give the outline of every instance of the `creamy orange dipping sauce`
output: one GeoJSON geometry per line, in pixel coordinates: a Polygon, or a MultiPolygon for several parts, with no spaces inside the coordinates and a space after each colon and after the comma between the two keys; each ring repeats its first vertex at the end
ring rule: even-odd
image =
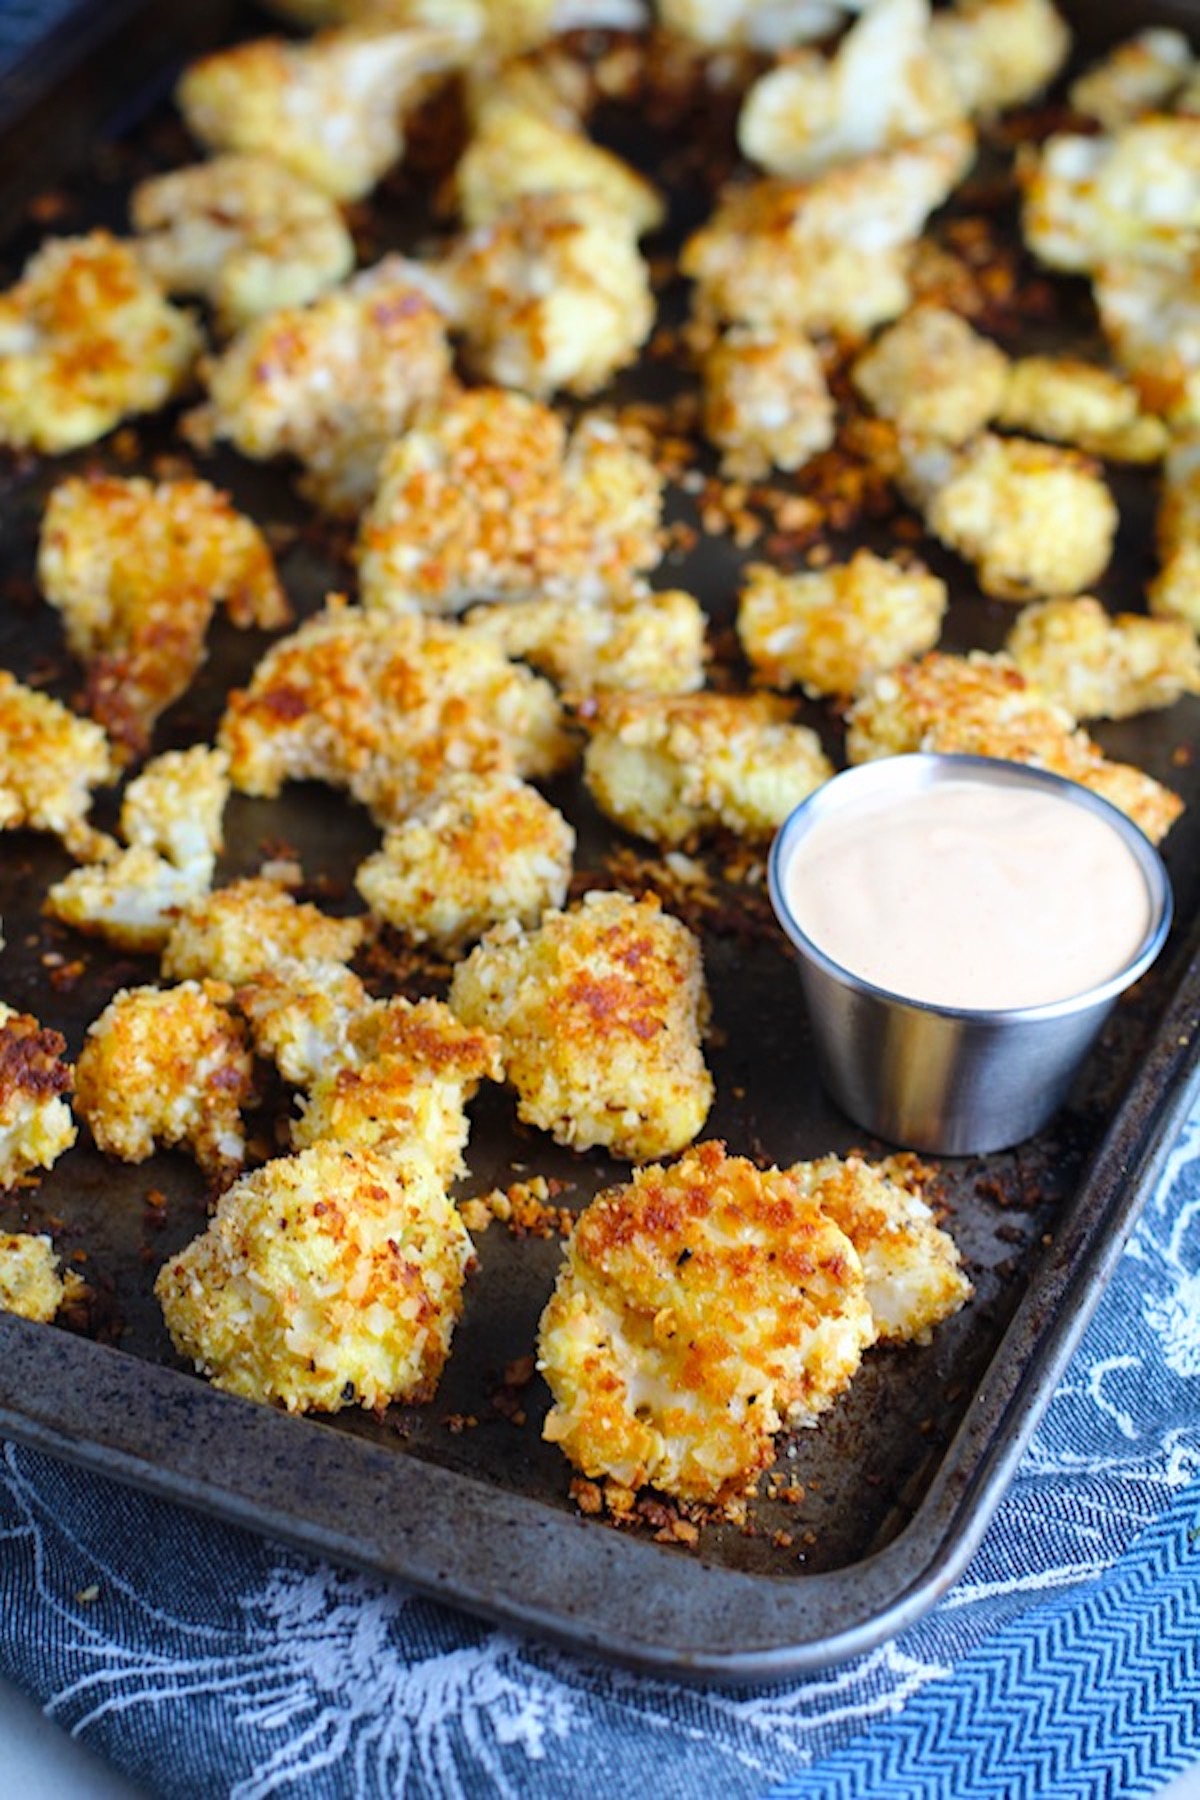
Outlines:
{"type": "Polygon", "coordinates": [[[853,974],[897,995],[938,1005],[985,1010],[1027,1007],[1074,997],[1116,975],[1138,952],[1151,922],[1151,895],[1135,854],[1116,829],[1088,807],[1049,793],[957,777],[901,796],[866,796],[821,816],[798,841],[782,876],[783,895],[797,925],[825,955],[853,974]]]}

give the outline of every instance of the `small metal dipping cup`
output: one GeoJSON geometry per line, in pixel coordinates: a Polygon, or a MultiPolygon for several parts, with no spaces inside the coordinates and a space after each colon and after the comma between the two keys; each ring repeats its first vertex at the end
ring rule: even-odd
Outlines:
{"type": "Polygon", "coordinates": [[[981,1153],[1006,1148],[1038,1132],[1064,1102],[1077,1070],[1118,995],[1149,968],[1166,940],[1174,907],[1164,862],[1144,834],[1118,809],[1078,784],[1038,769],[979,756],[923,753],[885,758],[848,769],[817,790],[788,816],[772,844],[768,870],[770,896],[779,921],[795,947],[822,1081],[848,1117],[890,1143],[943,1156],[981,1153]],[[921,1002],[879,988],[831,959],[801,930],[788,907],[784,877],[814,824],[848,802],[883,797],[901,808],[906,797],[939,782],[964,779],[1020,786],[1032,784],[1100,814],[1124,839],[1143,871],[1150,902],[1150,923],[1136,952],[1108,980],[1068,999],[1014,1009],[968,1009],[921,1002]]]}

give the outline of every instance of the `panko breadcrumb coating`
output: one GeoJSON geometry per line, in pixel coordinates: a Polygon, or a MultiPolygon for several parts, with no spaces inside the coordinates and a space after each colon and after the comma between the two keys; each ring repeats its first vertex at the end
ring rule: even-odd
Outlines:
{"type": "Polygon", "coordinates": [[[185,750],[164,752],[145,764],[139,774],[127,783],[121,801],[120,834],[128,846],[146,845],[181,869],[204,865],[211,872],[223,847],[223,816],[230,789],[227,757],[223,751],[199,743],[185,750]]]}
{"type": "Polygon", "coordinates": [[[89,1028],[76,1068],[76,1108],[102,1151],[134,1164],[148,1159],[158,1145],[188,1149],[206,1174],[221,1179],[242,1165],[245,1149],[241,1112],[253,1099],[252,1063],[242,1023],[202,983],[189,981],[169,989],[145,986],[120,990],[89,1028]]]}
{"type": "Polygon", "coordinates": [[[572,869],[576,834],[563,815],[531,786],[513,775],[461,775],[449,778],[419,809],[385,833],[382,848],[359,866],[354,883],[375,916],[449,955],[481,936],[490,926],[511,918],[532,927],[546,908],[563,906],[572,869]]]}
{"type": "Polygon", "coordinates": [[[1150,27],[1122,40],[1070,84],[1069,98],[1072,111],[1095,120],[1110,133],[1143,114],[1167,110],[1173,94],[1189,79],[1193,68],[1191,47],[1184,33],[1164,27],[1150,27]]]}
{"type": "Polygon", "coordinates": [[[772,694],[730,695],[709,692],[679,696],[615,694],[595,696],[581,712],[591,734],[583,762],[586,784],[604,813],[625,829],[665,846],[680,845],[720,826],[756,842],[768,839],[797,804],[832,775],[832,769],[813,730],[794,722],[792,704],[772,694]]]}
{"type": "Polygon", "coordinates": [[[773,174],[807,179],[843,162],[932,135],[963,120],[964,108],[955,82],[930,45],[928,0],[876,0],[860,14],[829,59],[814,51],[799,51],[757,79],[747,93],[737,122],[738,145],[745,156],[773,174]]]}
{"type": "Polygon", "coordinates": [[[525,660],[573,697],[613,690],[684,694],[704,685],[707,621],[703,608],[692,595],[676,588],[644,593],[634,590],[585,605],[573,599],[548,596],[473,608],[463,618],[466,629],[491,639],[508,657],[525,660]]]}
{"type": "Polygon", "coordinates": [[[75,1143],[77,1131],[67,1099],[75,1079],[70,1065],[63,1060],[66,1042],[58,1031],[42,1027],[36,1018],[0,1002],[0,1188],[9,1188],[36,1169],[50,1169],[61,1154],[75,1143]]]}
{"type": "Polygon", "coordinates": [[[593,891],[568,911],[551,910],[532,933],[512,922],[495,927],[455,970],[448,1000],[460,1019],[500,1035],[507,1079],[517,1090],[519,1117],[579,1150],[598,1145],[631,1160],[674,1153],[695,1138],[709,1112],[714,1088],[699,1043],[708,1008],[699,941],[681,921],[664,912],[653,896],[635,900],[621,893],[593,891]]]}
{"type": "Polygon", "coordinates": [[[1121,718],[1172,705],[1183,693],[1200,693],[1200,641],[1185,619],[1149,618],[1125,612],[1114,617],[1093,596],[1051,600],[1023,609],[1007,638],[1005,650],[1032,686],[1080,719],[1121,718]]]}
{"type": "Polygon", "coordinates": [[[971,163],[975,146],[973,133],[963,125],[914,143],[838,166],[809,183],[770,178],[725,189],[711,218],[685,242],[679,270],[698,284],[692,302],[701,316],[784,331],[863,333],[902,312],[909,300],[908,268],[911,248],[930,213],[948,197],[971,163]]]}
{"type": "Polygon", "coordinates": [[[1093,293],[1102,328],[1115,359],[1133,380],[1146,409],[1162,414],[1173,429],[1186,432],[1200,425],[1200,249],[1174,263],[1164,264],[1126,260],[1109,261],[1093,273],[1093,293]]]}
{"type": "Polygon", "coordinates": [[[202,344],[200,329],[190,314],[170,305],[133,246],[100,229],[81,237],[48,239],[30,260],[17,284],[0,295],[0,444],[55,454],[93,443],[128,416],[155,411],[185,387],[202,344]]]}
{"type": "Polygon", "coordinates": [[[404,257],[389,256],[306,306],[284,307],[245,327],[220,355],[202,365],[209,399],[187,417],[188,434],[201,447],[227,439],[244,455],[259,461],[291,456],[301,465],[303,491],[327,512],[355,514],[372,496],[382,452],[409,424],[419,407],[441,393],[451,376],[451,354],[437,289],[404,257]]]}
{"type": "Polygon", "coordinates": [[[189,688],[205,656],[205,635],[216,605],[222,602],[235,625],[271,628],[288,623],[292,615],[263,535],[252,521],[234,509],[228,495],[199,480],[152,481],[98,474],[61,481],[51,492],[43,516],[36,569],[44,595],[62,616],[68,645],[87,670],[89,711],[132,754],[144,753],[159,715],[189,688]]]}
{"type": "Polygon", "coordinates": [[[749,564],[738,602],[737,629],[742,648],[757,677],[770,686],[783,689],[798,686],[811,696],[850,696],[866,677],[933,648],[939,637],[948,599],[946,585],[919,564],[903,565],[860,548],[846,563],[790,574],[764,564],[749,564]]]}
{"type": "Polygon", "coordinates": [[[868,1301],[878,1341],[928,1343],[935,1327],[960,1309],[972,1295],[972,1286],[962,1271],[960,1254],[950,1235],[936,1224],[932,1210],[923,1197],[890,1177],[886,1170],[853,1155],[844,1159],[834,1156],[791,1166],[787,1173],[851,1242],[861,1261],[868,1301]]]}
{"type": "Polygon", "coordinates": [[[974,330],[957,312],[925,302],[912,308],[855,361],[852,372],[854,385],[878,415],[892,421],[902,431],[962,445],[993,418],[1005,394],[1008,359],[998,346],[974,330]]]}
{"type": "Polygon", "coordinates": [[[52,697],[22,684],[8,671],[0,669],[0,830],[30,829],[54,834],[78,858],[97,856],[111,848],[111,842],[87,823],[93,788],[114,782],[118,771],[115,755],[102,728],[92,720],[81,718],[52,697]]]}
{"type": "Polygon", "coordinates": [[[599,1193],[575,1223],[554,1294],[540,1318],[537,1361],[554,1397],[542,1433],[590,1478],[606,1477],[630,1490],[648,1484],[683,1499],[720,1503],[747,1492],[774,1457],[774,1437],[786,1425],[813,1424],[849,1384],[875,1334],[860,1261],[849,1240],[792,1173],[727,1156],[721,1143],[707,1141],[671,1165],[635,1169],[631,1182],[599,1193]]]}
{"type": "Polygon", "coordinates": [[[1068,59],[1072,40],[1069,27],[1052,0],[953,0],[952,4],[933,12],[929,36],[934,52],[947,71],[965,108],[973,115],[989,115],[1034,99],[1054,78],[1068,59]]]}
{"type": "Polygon", "coordinates": [[[361,1016],[375,1005],[359,977],[338,960],[282,956],[238,987],[234,998],[249,1028],[256,1053],[276,1065],[284,1080],[301,1089],[310,1088],[328,1069],[343,1066],[350,1060],[351,1031],[361,1016]]]}
{"type": "Polygon", "coordinates": [[[302,43],[271,37],[247,41],[202,57],[190,63],[176,87],[176,101],[191,132],[208,150],[258,153],[270,156],[337,200],[361,199],[404,153],[404,109],[416,101],[429,75],[452,68],[461,57],[464,45],[454,32],[415,28],[407,31],[331,30],[302,43]]]}
{"type": "Polygon", "coordinates": [[[445,1003],[430,998],[414,1003],[399,997],[365,1010],[351,1024],[347,1042],[348,1060],[325,1069],[310,1086],[292,1136],[297,1148],[328,1140],[357,1149],[370,1149],[407,1163],[420,1159],[443,1187],[467,1171],[462,1157],[470,1133],[466,1107],[483,1079],[503,1080],[500,1038],[462,1023],[445,1003]]]}
{"type": "Polygon", "coordinates": [[[1116,504],[1096,464],[1078,452],[1028,439],[983,433],[956,452],[911,439],[901,441],[901,486],[922,506],[927,526],[937,538],[974,564],[980,587],[992,597],[1019,602],[1042,596],[1075,594],[1093,585],[1109,564],[1118,518],[1116,504]]]}
{"type": "Polygon", "coordinates": [[[287,780],[316,779],[348,790],[385,826],[406,816],[452,772],[508,772],[535,777],[552,773],[569,763],[573,749],[553,687],[482,638],[446,621],[415,616],[392,617],[331,604],[266,652],[247,689],[232,691],[220,731],[235,788],[256,796],[275,796],[287,780]]]}
{"type": "Polygon", "coordinates": [[[301,902],[276,881],[261,876],[242,878],[214,891],[179,917],[163,953],[162,972],[170,980],[209,978],[236,987],[285,959],[349,962],[363,941],[365,923],[357,917],[338,918],[327,914],[311,903],[301,902]]]}
{"type": "Polygon", "coordinates": [[[627,589],[635,576],[660,561],[661,476],[614,426],[597,417],[585,416],[570,435],[558,415],[539,400],[498,388],[483,388],[455,396],[430,410],[384,457],[375,498],[363,521],[358,545],[362,601],[369,611],[456,613],[474,601],[531,598],[547,593],[592,600],[627,589]]]}
{"type": "Polygon", "coordinates": [[[598,190],[525,193],[453,245],[442,269],[455,294],[455,323],[465,336],[465,359],[477,378],[545,399],[560,391],[584,398],[606,386],[618,372],[633,363],[651,331],[655,313],[648,266],[638,249],[635,225],[598,190]]]}
{"type": "Polygon", "coordinates": [[[1164,464],[1163,482],[1156,524],[1156,543],[1161,565],[1147,592],[1151,614],[1166,619],[1181,618],[1200,634],[1200,438],[1181,436],[1174,441],[1164,464]]]}
{"type": "Polygon", "coordinates": [[[1200,247],[1200,118],[1152,115],[1129,123],[1111,134],[1094,136],[1060,134],[1052,136],[1019,166],[1024,189],[1022,223],[1026,244],[1047,266],[1078,273],[1122,260],[1179,266],[1200,247]]]}
{"type": "Polygon", "coordinates": [[[1039,766],[1079,782],[1127,813],[1154,842],[1161,840],[1184,809],[1179,797],[1137,768],[1107,759],[1065,708],[1042,696],[1008,657],[978,652],[957,656],[936,652],[869,680],[847,715],[847,753],[851,764],[914,751],[940,751],[982,755],[1039,766]]]}
{"type": "Polygon", "coordinates": [[[2,1233],[0,1237],[0,1309],[39,1323],[51,1323],[64,1299],[64,1283],[58,1272],[58,1259],[48,1234],[2,1233]]]}
{"type": "Polygon", "coordinates": [[[1033,355],[1014,360],[1009,368],[1001,402],[994,412],[995,422],[1009,431],[1025,432],[1072,445],[1088,454],[1121,462],[1154,462],[1163,456],[1170,438],[1162,419],[1142,411],[1137,388],[1110,370],[1074,357],[1033,355]]]}
{"type": "Polygon", "coordinates": [[[355,261],[354,243],[335,201],[270,155],[229,155],[167,172],[140,182],[131,195],[130,214],[145,265],[168,292],[203,297],[212,305],[218,328],[230,333],[263,314],[283,307],[303,305],[351,272],[355,261]]]}
{"type": "Polygon", "coordinates": [[[721,452],[721,473],[740,479],[759,479],[775,468],[793,472],[832,444],[836,430],[836,413],[818,350],[804,333],[735,326],[717,338],[702,360],[704,436],[721,452]]]}
{"type": "Polygon", "coordinates": [[[334,1411],[351,1404],[379,1410],[393,1401],[415,1402],[433,1397],[462,1305],[462,1281],[473,1256],[471,1241],[450,1200],[428,1173],[416,1167],[403,1169],[372,1153],[323,1143],[291,1157],[276,1159],[235,1183],[222,1195],[208,1229],[161,1269],[154,1288],[175,1347],[221,1389],[296,1412],[334,1411]]]}

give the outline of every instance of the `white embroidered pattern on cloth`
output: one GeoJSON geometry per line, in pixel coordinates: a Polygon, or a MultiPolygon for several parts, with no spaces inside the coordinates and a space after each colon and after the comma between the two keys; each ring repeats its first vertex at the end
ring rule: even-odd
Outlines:
{"type": "Polygon", "coordinates": [[[952,1678],[956,1662],[1046,1596],[1102,1574],[1200,1471],[1200,1415],[1193,1385],[1200,1371],[1200,1114],[1182,1134],[1104,1300],[971,1567],[943,1604],[901,1639],[846,1666],[788,1687],[740,1692],[692,1689],[610,1668],[480,1624],[394,1586],[325,1566],[8,1446],[0,1466],[0,1602],[7,1622],[0,1671],[33,1690],[58,1720],[163,1794],[227,1793],[241,1800],[284,1794],[557,1796],[568,1772],[591,1766],[608,1780],[650,1780],[665,1800],[716,1788],[748,1797],[849,1743],[933,1682],[952,1678]]]}

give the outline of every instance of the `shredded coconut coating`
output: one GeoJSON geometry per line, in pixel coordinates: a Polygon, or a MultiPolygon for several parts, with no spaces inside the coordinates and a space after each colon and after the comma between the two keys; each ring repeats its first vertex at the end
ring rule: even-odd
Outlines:
{"type": "Polygon", "coordinates": [[[1001,402],[994,414],[995,422],[1009,431],[1027,432],[1076,447],[1085,453],[1114,461],[1147,463],[1159,460],[1167,449],[1170,434],[1160,418],[1142,411],[1138,388],[1112,371],[1072,356],[1031,355],[1011,362],[1001,402]]]}
{"type": "Polygon", "coordinates": [[[221,1389],[296,1412],[333,1412],[353,1403],[376,1411],[391,1403],[429,1400],[435,1391],[462,1308],[462,1285],[473,1254],[469,1235],[439,1184],[418,1168],[401,1169],[379,1155],[323,1144],[263,1166],[225,1190],[207,1230],[161,1269],[154,1288],[175,1348],[221,1389]]]}
{"type": "Polygon", "coordinates": [[[493,644],[448,622],[416,616],[391,617],[332,605],[266,651],[247,689],[233,691],[219,732],[236,789],[257,796],[275,796],[287,780],[315,779],[349,791],[383,825],[400,821],[454,772],[505,772],[534,777],[553,773],[569,763],[574,750],[565,730],[561,706],[550,684],[507,658],[493,644]]]}
{"type": "Polygon", "coordinates": [[[693,303],[700,315],[782,331],[822,332],[837,329],[859,335],[902,312],[910,301],[908,270],[911,249],[930,213],[946,199],[972,162],[975,145],[972,130],[962,125],[919,142],[836,166],[810,183],[771,178],[725,189],[711,218],[686,241],[680,259],[680,272],[697,282],[693,303]]]}
{"type": "Polygon", "coordinates": [[[1053,135],[1019,167],[1024,190],[1022,224],[1027,245],[1047,266],[1071,272],[1086,272],[1123,259],[1178,268],[1200,248],[1200,117],[1150,116],[1136,120],[1111,134],[1087,137],[1068,134],[1053,135]]]}
{"type": "Polygon", "coordinates": [[[1073,599],[1054,599],[1023,609],[1008,636],[1004,649],[1031,684],[1080,719],[1121,718],[1172,705],[1184,693],[1200,693],[1200,641],[1186,619],[1150,618],[1126,612],[1112,617],[1098,600],[1085,596],[1073,599]]]}
{"type": "Polygon", "coordinates": [[[793,472],[832,444],[836,430],[836,412],[818,350],[804,333],[734,327],[716,339],[702,361],[704,435],[721,453],[722,474],[747,480],[761,479],[774,468],[793,472]]]}
{"type": "Polygon", "coordinates": [[[404,432],[421,406],[441,393],[451,377],[451,355],[438,285],[404,257],[389,256],[306,306],[286,306],[247,326],[221,354],[202,365],[209,398],[186,421],[190,436],[201,446],[228,439],[242,454],[258,461],[291,456],[302,466],[302,488],[325,512],[356,515],[373,494],[380,460],[389,443],[404,432]]]}
{"type": "Polygon", "coordinates": [[[847,755],[853,765],[887,755],[919,751],[941,751],[983,755],[1042,767],[1087,786],[1128,814],[1154,843],[1162,839],[1184,809],[1179,797],[1136,767],[1108,760],[1066,709],[1041,695],[1008,657],[975,651],[964,657],[936,652],[874,678],[866,685],[847,715],[847,755]]]}
{"type": "Polygon", "coordinates": [[[513,775],[463,775],[452,777],[406,820],[386,831],[381,849],[358,867],[354,884],[375,916],[402,930],[412,940],[453,955],[503,919],[515,919],[526,926],[536,925],[544,909],[564,905],[572,868],[576,833],[561,813],[528,784],[513,775]]]}
{"type": "Polygon", "coordinates": [[[946,585],[918,563],[905,566],[861,548],[846,562],[792,575],[763,564],[748,565],[738,604],[737,629],[744,653],[757,677],[773,688],[801,687],[810,696],[850,697],[868,675],[884,670],[931,649],[938,641],[948,600],[946,585]]]}
{"type": "Polygon", "coordinates": [[[168,292],[203,297],[211,304],[219,330],[231,333],[263,314],[285,307],[303,305],[350,273],[355,263],[354,243],[335,201],[269,155],[229,154],[150,178],[135,187],[129,212],[146,266],[168,292]]]}
{"type": "Polygon", "coordinates": [[[726,1156],[722,1144],[707,1141],[670,1166],[639,1167],[628,1184],[601,1192],[580,1216],[567,1244],[558,1285],[539,1322],[538,1365],[554,1396],[542,1433],[589,1477],[606,1477],[630,1489],[649,1484],[679,1498],[719,1503],[753,1489],[758,1474],[773,1461],[775,1435],[786,1425],[813,1424],[847,1386],[875,1334],[860,1261],[850,1241],[790,1172],[759,1169],[746,1159],[726,1156]]]}
{"type": "Polygon", "coordinates": [[[634,590],[588,604],[550,596],[474,608],[465,615],[464,627],[493,641],[508,657],[525,660],[573,697],[614,690],[677,694],[696,690],[704,683],[707,622],[704,610],[692,595],[676,588],[642,593],[634,590]]]}
{"type": "Polygon", "coordinates": [[[115,755],[102,728],[90,719],[80,718],[62,703],[19,682],[10,672],[0,669],[0,830],[25,828],[55,834],[76,857],[99,856],[112,844],[87,822],[94,787],[113,783],[118,773],[115,755]]]}
{"type": "Polygon", "coordinates": [[[431,998],[414,1003],[397,998],[368,1008],[350,1025],[347,1062],[326,1067],[311,1084],[292,1134],[297,1148],[328,1140],[356,1149],[369,1149],[409,1164],[422,1161],[442,1188],[467,1171],[463,1156],[470,1132],[466,1108],[483,1079],[503,1080],[501,1041],[493,1034],[462,1024],[447,1005],[431,998]]]}
{"type": "Polygon", "coordinates": [[[561,391],[582,398],[596,393],[636,359],[654,324],[655,311],[648,266],[639,251],[635,226],[600,191],[526,192],[453,246],[443,271],[455,294],[455,321],[465,336],[465,357],[475,377],[543,399],[561,391]]]}
{"type": "Polygon", "coordinates": [[[1164,619],[1181,618],[1200,634],[1200,440],[1193,436],[1176,438],[1164,463],[1164,476],[1156,524],[1156,544],[1162,566],[1147,590],[1151,614],[1164,619]]]}
{"type": "Polygon", "coordinates": [[[890,1177],[884,1169],[853,1155],[843,1159],[833,1156],[791,1166],[787,1173],[819,1206],[823,1214],[847,1236],[861,1260],[867,1298],[878,1342],[928,1344],[935,1327],[961,1309],[974,1291],[962,1270],[960,1253],[951,1236],[936,1224],[932,1210],[923,1197],[890,1177]]]}
{"type": "Polygon", "coordinates": [[[338,918],[327,914],[311,903],[298,901],[278,882],[262,876],[239,879],[213,892],[187,910],[176,923],[163,953],[162,972],[169,979],[210,979],[237,987],[283,960],[349,962],[363,941],[365,923],[357,917],[338,918]]]}
{"type": "Polygon", "coordinates": [[[1142,115],[1167,110],[1172,97],[1193,72],[1192,52],[1185,34],[1168,28],[1150,27],[1120,42],[1073,81],[1068,91],[1072,111],[1095,120],[1110,133],[1142,115]]]}
{"type": "Polygon", "coordinates": [[[539,928],[529,933],[513,922],[495,927],[454,971],[449,1000],[461,1020],[497,1033],[502,1038],[506,1077],[517,1091],[519,1116],[572,1148],[602,1147],[630,1160],[673,1153],[694,1139],[709,1111],[714,1090],[699,1043],[708,1008],[699,941],[681,921],[663,912],[653,896],[636,901],[621,893],[591,892],[574,908],[546,913],[539,928]]]}
{"type": "Polygon", "coordinates": [[[811,178],[835,165],[931,135],[962,121],[965,109],[952,76],[931,48],[929,0],[875,0],[848,30],[830,59],[815,51],[800,51],[755,80],[745,98],[737,124],[738,145],[745,156],[770,172],[790,178],[811,178]]]}
{"type": "Polygon", "coordinates": [[[84,236],[48,239],[27,264],[18,283],[0,296],[0,444],[57,454],[97,441],[128,416],[157,410],[184,387],[203,342],[192,315],[172,306],[139,258],[136,247],[98,229],[84,236]]]}
{"type": "Polygon", "coordinates": [[[61,1154],[75,1143],[77,1132],[68,1099],[75,1075],[64,1057],[66,1042],[58,1031],[42,1027],[36,1018],[0,1002],[0,1188],[8,1189],[35,1170],[51,1168],[61,1154]]]}
{"type": "Polygon", "coordinates": [[[39,1323],[52,1323],[64,1297],[64,1283],[58,1272],[59,1261],[49,1235],[3,1232],[0,1236],[0,1309],[39,1323]]]}
{"type": "Polygon", "coordinates": [[[416,28],[408,30],[330,30],[301,43],[270,37],[244,42],[192,61],[176,87],[176,101],[193,136],[209,150],[257,153],[273,158],[337,200],[362,199],[404,154],[404,110],[417,100],[428,75],[452,68],[462,55],[462,41],[452,32],[416,28]]]}
{"type": "Polygon", "coordinates": [[[1102,475],[1094,462],[1075,451],[1029,439],[984,433],[945,460],[929,459],[919,440],[901,441],[902,485],[922,500],[927,526],[938,539],[974,564],[982,591],[996,598],[1021,602],[1041,596],[1076,594],[1094,585],[1109,563],[1118,519],[1117,507],[1102,475]]]}
{"type": "Polygon", "coordinates": [[[637,573],[653,568],[660,559],[661,476],[613,424],[587,415],[570,434],[559,416],[539,400],[498,388],[484,388],[461,394],[432,409],[384,457],[376,495],[359,532],[359,568],[362,599],[369,611],[456,613],[474,601],[536,598],[546,593],[593,599],[627,590],[637,573]]]}
{"type": "Polygon", "coordinates": [[[362,981],[344,963],[331,959],[281,956],[237,988],[235,999],[250,1031],[256,1053],[274,1063],[285,1080],[301,1089],[311,1088],[328,1069],[345,1065],[350,1058],[351,1031],[360,1017],[374,1005],[362,981]]]}
{"type": "Polygon", "coordinates": [[[893,422],[901,431],[961,445],[992,420],[1005,397],[1008,359],[998,346],[977,332],[953,310],[925,302],[914,307],[884,333],[853,363],[853,385],[879,415],[893,422]]]}
{"type": "Polygon", "coordinates": [[[964,107],[973,115],[992,115],[1035,99],[1052,81],[1068,59],[1072,41],[1071,30],[1052,0],[953,0],[953,4],[933,13],[930,26],[930,46],[948,74],[964,107]]]}
{"type": "Polygon", "coordinates": [[[120,990],[89,1028],[76,1068],[76,1110],[89,1126],[99,1149],[126,1162],[139,1163],[150,1157],[158,1145],[188,1149],[206,1174],[221,1180],[243,1164],[245,1147],[240,1111],[253,1100],[252,1063],[241,1022],[223,1005],[205,985],[190,980],[167,990],[148,985],[120,990]]]}
{"type": "Polygon", "coordinates": [[[772,694],[728,695],[708,692],[683,696],[597,695],[582,712],[591,734],[583,762],[587,786],[604,813],[625,829],[664,846],[684,844],[721,826],[753,841],[766,841],[798,803],[833,774],[815,731],[794,722],[792,704],[772,694]]]}
{"type": "Polygon", "coordinates": [[[268,547],[257,525],[233,508],[228,495],[197,479],[153,483],[143,478],[94,474],[62,480],[50,493],[42,520],[36,572],[43,592],[62,617],[68,645],[87,670],[89,711],[116,742],[135,755],[144,753],[159,715],[189,688],[205,657],[205,636],[216,605],[222,602],[235,625],[269,628],[287,623],[292,616],[268,547]]]}
{"type": "Polygon", "coordinates": [[[1200,426],[1200,249],[1172,265],[1121,260],[1109,262],[1094,272],[1093,291],[1102,328],[1115,358],[1134,381],[1146,409],[1163,415],[1173,429],[1186,433],[1200,426]]]}

